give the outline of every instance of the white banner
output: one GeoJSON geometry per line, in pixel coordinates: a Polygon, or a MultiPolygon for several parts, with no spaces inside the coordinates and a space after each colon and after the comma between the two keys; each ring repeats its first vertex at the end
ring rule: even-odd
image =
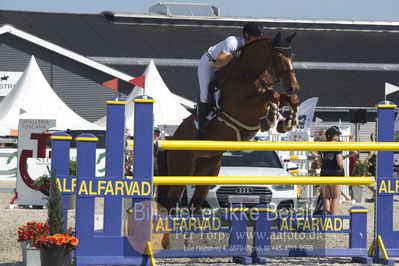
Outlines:
{"type": "Polygon", "coordinates": [[[297,116],[299,124],[296,127],[297,130],[307,130],[311,126],[316,106],[319,98],[317,97],[313,97],[315,98],[310,98],[300,104],[299,109],[297,116]]]}

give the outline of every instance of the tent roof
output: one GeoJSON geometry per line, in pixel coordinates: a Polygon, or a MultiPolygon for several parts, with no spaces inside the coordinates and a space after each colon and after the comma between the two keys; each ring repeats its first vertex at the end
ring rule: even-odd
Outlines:
{"type": "MultiPolygon", "coordinates": [[[[126,124],[126,128],[128,128],[131,134],[133,134],[134,108],[134,104],[133,99],[138,96],[145,94],[155,99],[154,106],[154,125],[158,127],[162,130],[165,130],[167,135],[172,134],[176,126],[180,125],[183,119],[190,115],[190,113],[179,102],[177,98],[173,95],[164,82],[157,69],[152,59],[143,74],[145,77],[145,91],[141,88],[136,86],[128,96],[127,99],[127,103],[125,108],[126,124]]],[[[95,123],[101,126],[105,126],[106,122],[106,117],[103,117],[95,123]]]]}
{"type": "Polygon", "coordinates": [[[30,119],[56,119],[56,125],[55,129],[63,130],[68,129],[82,129],[86,130],[93,129],[105,129],[97,125],[89,122],[77,114],[71,109],[61,100],[48,83],[41,71],[33,55],[25,70],[15,87],[2,101],[0,105],[0,124],[3,130],[18,129],[19,118],[30,119]]]}

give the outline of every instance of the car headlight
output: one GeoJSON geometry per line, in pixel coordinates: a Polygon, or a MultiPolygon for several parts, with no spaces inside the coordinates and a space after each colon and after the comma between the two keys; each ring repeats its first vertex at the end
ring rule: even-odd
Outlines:
{"type": "Polygon", "coordinates": [[[294,188],[294,185],[273,185],[272,188],[278,191],[291,190],[295,189],[294,188]]]}

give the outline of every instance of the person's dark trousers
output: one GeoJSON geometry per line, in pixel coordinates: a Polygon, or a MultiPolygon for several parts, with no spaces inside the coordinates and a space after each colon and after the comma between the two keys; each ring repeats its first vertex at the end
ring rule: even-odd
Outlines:
{"type": "Polygon", "coordinates": [[[199,140],[203,140],[205,136],[205,131],[206,117],[208,113],[208,103],[205,103],[198,101],[197,108],[197,112],[198,128],[197,139],[199,140]]]}

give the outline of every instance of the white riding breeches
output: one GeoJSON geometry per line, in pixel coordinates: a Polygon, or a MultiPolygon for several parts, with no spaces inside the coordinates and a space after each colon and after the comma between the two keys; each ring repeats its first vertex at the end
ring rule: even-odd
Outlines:
{"type": "Polygon", "coordinates": [[[206,51],[201,58],[199,62],[198,69],[198,75],[200,91],[200,101],[204,103],[208,103],[208,88],[216,70],[214,62],[211,61],[208,57],[206,51]]]}

